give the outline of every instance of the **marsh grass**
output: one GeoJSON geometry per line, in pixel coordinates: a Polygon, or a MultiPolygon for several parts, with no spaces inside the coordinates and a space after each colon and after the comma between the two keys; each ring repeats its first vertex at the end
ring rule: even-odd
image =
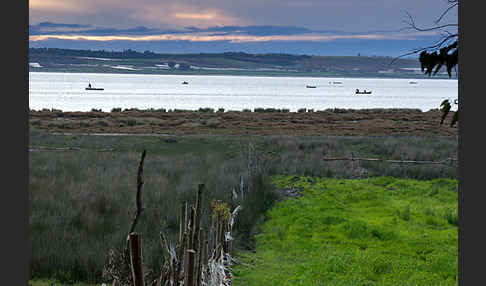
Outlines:
{"type": "MultiPolygon", "coordinates": [[[[30,199],[31,203],[30,232],[32,247],[31,272],[33,277],[58,276],[62,273],[69,273],[73,280],[99,281],[106,257],[109,248],[121,249],[135,209],[135,176],[139,153],[132,152],[110,153],[81,152],[61,154],[46,153],[32,154],[30,165],[30,199]]],[[[207,188],[204,201],[209,202],[213,199],[232,201],[230,187],[238,185],[244,166],[235,159],[227,161],[218,154],[209,154],[205,156],[194,156],[190,154],[182,154],[175,156],[152,156],[148,153],[144,169],[144,211],[136,230],[144,235],[144,261],[153,269],[158,269],[162,261],[158,234],[161,230],[167,232],[172,240],[178,232],[179,223],[176,215],[182,201],[192,202],[197,182],[204,182],[207,188]]]]}
{"type": "MultiPolygon", "coordinates": [[[[198,183],[205,183],[206,190],[203,201],[208,203],[215,199],[229,202],[232,208],[239,204],[244,205],[235,225],[235,248],[247,249],[254,247],[254,236],[265,212],[274,205],[276,199],[275,188],[269,181],[270,176],[280,174],[342,178],[354,178],[361,175],[360,169],[366,169],[368,176],[384,175],[407,178],[426,179],[443,177],[457,178],[456,169],[448,166],[397,166],[375,163],[357,165],[352,162],[326,162],[320,159],[325,156],[347,155],[351,152],[365,156],[402,156],[406,159],[437,160],[454,155],[457,145],[453,138],[397,138],[333,137],[251,136],[255,147],[251,177],[248,172],[248,137],[238,136],[174,136],[170,137],[51,135],[34,130],[30,130],[30,146],[80,147],[82,151],[60,152],[29,152],[29,185],[30,207],[29,232],[32,247],[30,269],[32,277],[54,277],[62,275],[78,281],[99,282],[109,248],[122,248],[135,208],[136,175],[140,152],[144,149],[148,150],[144,170],[144,210],[136,230],[144,236],[143,256],[148,268],[158,269],[162,262],[158,233],[163,230],[171,240],[179,230],[177,215],[181,201],[192,203],[198,183]],[[232,198],[232,188],[240,188],[240,178],[243,178],[245,191],[249,186],[252,191],[243,197],[232,198]],[[93,149],[114,148],[115,152],[97,152],[93,149]]],[[[458,191],[456,186],[446,183],[437,182],[433,187],[423,191],[431,197],[440,196],[440,189],[447,188],[458,191]]],[[[440,216],[451,225],[457,224],[457,216],[453,210],[434,211],[435,217],[440,216]]],[[[441,227],[435,220],[428,220],[431,226],[441,227]]],[[[376,235],[386,237],[387,233],[377,232],[376,235]]],[[[210,208],[206,205],[203,212],[210,208]]]]}
{"type": "Polygon", "coordinates": [[[256,252],[238,252],[242,263],[233,269],[235,277],[232,285],[457,285],[458,239],[457,226],[444,215],[457,216],[457,180],[439,179],[421,181],[383,177],[355,180],[285,176],[274,176],[272,180],[281,189],[298,187],[305,191],[303,197],[289,199],[278,204],[267,213],[268,220],[261,226],[261,233],[256,236],[256,252]],[[431,197],[426,191],[437,187],[437,193],[431,197]]]}

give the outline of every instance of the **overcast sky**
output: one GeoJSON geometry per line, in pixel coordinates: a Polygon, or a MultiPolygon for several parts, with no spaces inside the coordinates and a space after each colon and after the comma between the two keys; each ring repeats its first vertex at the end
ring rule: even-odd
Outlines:
{"type": "MultiPolygon", "coordinates": [[[[196,1],[182,0],[174,1],[158,0],[29,0],[30,43],[38,46],[44,43],[66,43],[70,41],[87,42],[114,42],[125,43],[185,41],[195,43],[209,42],[244,43],[287,42],[293,45],[347,40],[378,41],[389,40],[416,41],[425,37],[437,37],[437,32],[420,33],[406,29],[407,12],[413,16],[417,25],[423,27],[432,27],[435,21],[448,6],[447,0],[406,0],[358,0],[243,0],[239,1],[217,0],[196,1]]],[[[443,19],[441,23],[457,23],[457,7],[443,19]]]]}

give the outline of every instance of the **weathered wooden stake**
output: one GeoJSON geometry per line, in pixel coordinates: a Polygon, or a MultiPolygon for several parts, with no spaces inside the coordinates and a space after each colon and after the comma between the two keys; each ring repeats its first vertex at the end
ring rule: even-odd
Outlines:
{"type": "Polygon", "coordinates": [[[129,234],[130,247],[131,267],[132,271],[132,275],[134,286],[145,286],[144,279],[142,264],[143,264],[142,255],[142,247],[141,236],[134,232],[129,234]]]}
{"type": "Polygon", "coordinates": [[[197,252],[196,279],[196,286],[200,286],[201,285],[202,275],[202,267],[203,263],[205,263],[203,260],[205,249],[205,233],[202,231],[200,231],[200,235],[199,244],[197,252]]]}
{"type": "Polygon", "coordinates": [[[185,202],[182,202],[181,204],[180,215],[179,240],[180,242],[182,239],[182,238],[185,228],[185,218],[186,206],[185,202]]]}
{"type": "Polygon", "coordinates": [[[185,274],[184,286],[193,286],[194,284],[194,256],[196,252],[193,250],[191,249],[189,249],[185,252],[187,252],[187,261],[186,265],[185,274]]]}
{"type": "Polygon", "coordinates": [[[192,249],[196,249],[199,243],[199,233],[201,217],[201,214],[202,192],[204,188],[204,184],[199,184],[198,189],[198,191],[196,197],[196,205],[194,221],[194,225],[193,240],[192,249]]]}
{"type": "MultiPolygon", "coordinates": [[[[144,161],[146,154],[146,150],[143,150],[137,173],[137,178],[136,207],[136,212],[128,233],[130,234],[130,233],[134,232],[136,226],[139,218],[143,210],[142,199],[142,187],[144,182],[143,181],[143,167],[144,161]]],[[[129,237],[127,236],[126,246],[124,251],[126,259],[128,257],[129,237]]]]}

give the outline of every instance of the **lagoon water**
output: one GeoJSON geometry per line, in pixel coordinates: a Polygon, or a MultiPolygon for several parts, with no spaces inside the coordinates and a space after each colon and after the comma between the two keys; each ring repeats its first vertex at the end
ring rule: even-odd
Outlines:
{"type": "Polygon", "coordinates": [[[235,110],[261,108],[286,108],[293,112],[301,108],[310,108],[316,110],[323,110],[329,108],[346,108],[353,109],[376,108],[416,108],[426,111],[437,108],[444,99],[458,99],[458,81],[454,79],[403,79],[357,78],[293,77],[222,76],[186,75],[162,75],[71,73],[29,72],[29,108],[36,110],[56,108],[65,111],[89,111],[94,108],[109,112],[113,108],[131,108],[146,109],[150,108],[181,109],[194,110],[207,107],[216,109],[235,110]],[[86,91],[89,82],[94,87],[104,88],[104,91],[86,91]],[[371,95],[355,94],[355,89],[373,91],[371,95]],[[313,85],[317,88],[306,88],[306,85],[313,85]],[[417,84],[409,84],[412,80],[417,84]],[[184,86],[183,81],[189,82],[184,86]]]}

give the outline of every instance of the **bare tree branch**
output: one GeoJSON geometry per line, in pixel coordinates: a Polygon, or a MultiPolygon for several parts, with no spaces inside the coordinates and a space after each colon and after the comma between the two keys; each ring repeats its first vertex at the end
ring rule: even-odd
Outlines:
{"type": "MultiPolygon", "coordinates": [[[[453,8],[457,6],[458,6],[458,2],[457,0],[453,2],[456,2],[454,3],[445,10],[439,17],[439,18],[434,21],[436,25],[437,24],[438,24],[447,13],[453,8]]],[[[451,1],[448,2],[451,3],[451,1]]]]}
{"type": "MultiPolygon", "coordinates": [[[[404,57],[424,51],[435,50],[439,49],[450,41],[457,39],[459,33],[452,33],[444,28],[453,27],[458,27],[458,23],[450,23],[438,26],[428,28],[418,27],[416,24],[414,19],[408,11],[404,11],[409,21],[402,21],[409,26],[401,30],[413,29],[414,30],[423,32],[428,31],[440,31],[442,36],[440,40],[433,44],[429,46],[421,48],[417,48],[410,51],[406,53],[396,57],[390,62],[390,65],[394,63],[399,59],[404,57]]],[[[459,0],[448,0],[447,2],[451,5],[444,11],[441,14],[434,22],[437,24],[441,21],[446,14],[450,12],[452,8],[457,7],[459,0]]]]}
{"type": "Polygon", "coordinates": [[[407,53],[394,58],[390,63],[390,65],[392,64],[400,58],[410,55],[418,53],[424,51],[434,49],[436,49],[440,47],[445,43],[450,40],[456,37],[458,37],[458,34],[449,34],[449,35],[445,37],[439,41],[435,44],[422,48],[413,49],[413,50],[407,53]]]}
{"type": "Polygon", "coordinates": [[[409,22],[405,21],[402,21],[406,24],[409,25],[408,29],[413,29],[419,31],[428,31],[439,30],[448,27],[458,27],[458,24],[445,24],[440,26],[436,26],[428,28],[421,28],[416,25],[414,20],[413,18],[408,11],[405,11],[409,19],[409,22]]]}

